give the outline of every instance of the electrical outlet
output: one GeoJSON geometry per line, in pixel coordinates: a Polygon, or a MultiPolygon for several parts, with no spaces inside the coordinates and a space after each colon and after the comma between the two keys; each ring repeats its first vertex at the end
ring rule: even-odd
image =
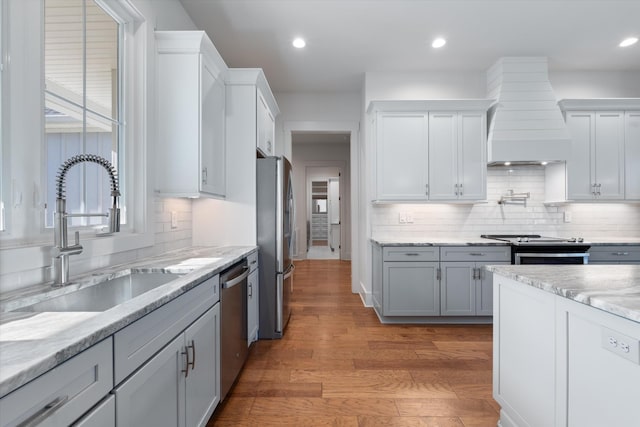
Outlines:
{"type": "Polygon", "coordinates": [[[569,223],[572,222],[572,213],[569,211],[565,211],[564,214],[564,221],[565,223],[569,223]]]}
{"type": "Polygon", "coordinates": [[[615,331],[603,327],[601,338],[602,336],[601,346],[607,350],[617,355],[627,359],[636,364],[640,364],[640,340],[627,336],[615,331]]]}
{"type": "Polygon", "coordinates": [[[399,218],[398,220],[400,224],[405,224],[407,221],[406,213],[402,212],[400,213],[399,214],[399,218]]]}
{"type": "Polygon", "coordinates": [[[171,228],[174,229],[178,227],[178,221],[177,212],[173,211],[172,210],[170,214],[171,220],[171,228]]]}
{"type": "Polygon", "coordinates": [[[413,215],[410,213],[406,213],[406,223],[413,223],[414,221],[413,215]]]}

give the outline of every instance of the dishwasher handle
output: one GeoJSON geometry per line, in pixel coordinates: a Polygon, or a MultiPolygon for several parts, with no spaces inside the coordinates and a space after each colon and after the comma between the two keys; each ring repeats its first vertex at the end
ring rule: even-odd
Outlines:
{"type": "Polygon", "coordinates": [[[249,267],[247,266],[242,266],[243,270],[245,270],[243,273],[227,281],[221,283],[221,287],[224,289],[228,289],[240,283],[246,279],[248,277],[249,273],[249,267]]]}

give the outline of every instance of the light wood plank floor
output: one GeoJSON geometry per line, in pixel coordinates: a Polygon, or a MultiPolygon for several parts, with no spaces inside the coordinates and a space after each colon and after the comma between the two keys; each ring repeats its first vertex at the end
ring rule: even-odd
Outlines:
{"type": "Polygon", "coordinates": [[[292,315],[283,340],[260,340],[252,347],[249,358],[234,388],[209,421],[208,426],[310,426],[373,427],[381,426],[496,427],[499,407],[492,397],[492,329],[490,325],[466,326],[382,325],[371,308],[364,307],[359,296],[350,292],[350,262],[335,260],[307,260],[296,263],[292,315]]]}

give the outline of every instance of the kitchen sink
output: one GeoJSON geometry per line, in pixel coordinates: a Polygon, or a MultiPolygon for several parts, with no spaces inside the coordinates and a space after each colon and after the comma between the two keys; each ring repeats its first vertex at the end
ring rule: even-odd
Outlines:
{"type": "Polygon", "coordinates": [[[182,276],[178,274],[159,272],[131,272],[125,275],[109,279],[73,292],[46,300],[38,303],[15,310],[22,312],[98,312],[107,310],[182,276]]]}

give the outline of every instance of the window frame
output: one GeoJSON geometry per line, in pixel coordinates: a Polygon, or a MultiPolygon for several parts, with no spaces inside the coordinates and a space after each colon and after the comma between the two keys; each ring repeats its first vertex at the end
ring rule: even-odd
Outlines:
{"type": "MultiPolygon", "coordinates": [[[[153,117],[153,112],[147,108],[149,70],[147,65],[149,48],[148,43],[150,27],[144,16],[127,0],[94,0],[100,6],[123,26],[125,51],[122,58],[123,81],[121,90],[126,94],[122,100],[122,121],[126,124],[124,138],[132,143],[125,144],[120,172],[126,175],[129,189],[124,194],[129,211],[120,215],[127,215],[129,226],[109,237],[98,237],[93,233],[87,233],[81,239],[84,250],[72,260],[88,266],[95,263],[89,260],[95,258],[97,263],[93,268],[101,267],[104,262],[111,264],[124,261],[140,255],[137,251],[154,246],[153,195],[152,181],[148,169],[150,163],[147,159],[147,116],[153,117]]],[[[20,225],[0,233],[0,263],[3,275],[28,273],[37,275],[30,282],[41,281],[38,276],[50,270],[51,262],[50,251],[53,245],[53,229],[44,229],[44,204],[41,199],[42,187],[36,188],[35,193],[23,194],[22,212],[32,212],[34,207],[40,210],[37,221],[33,226],[27,224],[36,234],[25,232],[25,220],[21,218],[20,225]]],[[[43,3],[39,1],[37,6],[30,2],[20,2],[13,14],[10,9],[5,16],[5,29],[11,36],[18,35],[8,42],[6,54],[10,56],[12,49],[20,50],[20,31],[28,31],[23,28],[10,28],[9,17],[32,21],[36,18],[43,27],[44,10],[43,3]]],[[[3,169],[3,181],[17,182],[17,189],[32,191],[33,184],[20,175],[16,181],[13,172],[3,169]]],[[[40,67],[39,81],[29,80],[28,84],[40,85],[40,108],[35,112],[43,121],[44,95],[44,75],[40,67]]],[[[12,160],[8,154],[13,135],[13,131],[3,147],[3,161],[23,161],[24,153],[19,151],[12,160]]],[[[42,150],[44,137],[44,123],[41,120],[40,140],[32,146],[42,150]]],[[[40,170],[35,182],[41,185],[44,172],[42,168],[43,153],[37,163],[40,170]]],[[[4,71],[22,73],[20,65],[10,64],[4,71]]],[[[14,118],[22,122],[28,119],[20,110],[14,118]]],[[[43,32],[40,38],[41,52],[37,60],[43,61],[43,32]]],[[[15,91],[7,91],[8,95],[2,99],[20,96],[15,91]]],[[[13,102],[9,98],[5,107],[13,102]]],[[[14,196],[9,192],[7,198],[14,196]]],[[[3,112],[8,113],[9,107],[3,112]]]]}
{"type": "MultiPolygon", "coordinates": [[[[99,116],[117,125],[117,131],[113,134],[117,141],[117,164],[113,164],[117,171],[120,185],[121,231],[128,231],[126,195],[128,185],[124,166],[124,149],[128,143],[126,139],[126,130],[123,112],[125,94],[123,89],[124,83],[124,55],[128,49],[125,45],[125,37],[127,20],[122,18],[108,7],[109,2],[103,2],[96,0],[77,0],[82,2],[83,26],[83,87],[86,87],[87,73],[87,52],[86,37],[88,33],[86,2],[92,1],[114,20],[118,27],[117,32],[117,104],[114,106],[117,112],[115,119],[106,117],[100,112],[93,109],[89,104],[85,90],[77,101],[68,96],[68,89],[58,87],[54,84],[52,89],[47,89],[46,81],[43,85],[43,105],[46,105],[46,98],[52,98],[64,104],[77,107],[83,112],[82,137],[82,153],[76,154],[84,154],[86,149],[87,120],[89,116],[99,116]]],[[[53,213],[56,209],[54,197],[52,204],[48,203],[50,196],[49,191],[50,185],[48,173],[48,159],[49,145],[46,130],[46,118],[44,118],[44,125],[41,151],[43,158],[43,168],[42,183],[44,208],[41,229],[42,234],[54,229],[53,213]]],[[[81,224],[74,224],[69,220],[68,228],[80,232],[84,238],[89,238],[98,230],[106,231],[108,227],[108,220],[104,220],[102,225],[92,224],[91,217],[79,217],[74,220],[81,224]]],[[[82,189],[82,203],[86,202],[87,192],[92,190],[87,187],[87,176],[83,165],[78,165],[74,168],[82,168],[83,181],[79,184],[82,189]]],[[[45,22],[42,21],[44,53],[44,41],[46,37],[45,22]]],[[[43,83],[46,78],[45,64],[43,59],[43,83]]],[[[67,211],[69,212],[69,201],[67,201],[67,211]]],[[[107,211],[110,204],[103,211],[107,211]]],[[[46,0],[42,0],[45,5],[46,0]]]]}

